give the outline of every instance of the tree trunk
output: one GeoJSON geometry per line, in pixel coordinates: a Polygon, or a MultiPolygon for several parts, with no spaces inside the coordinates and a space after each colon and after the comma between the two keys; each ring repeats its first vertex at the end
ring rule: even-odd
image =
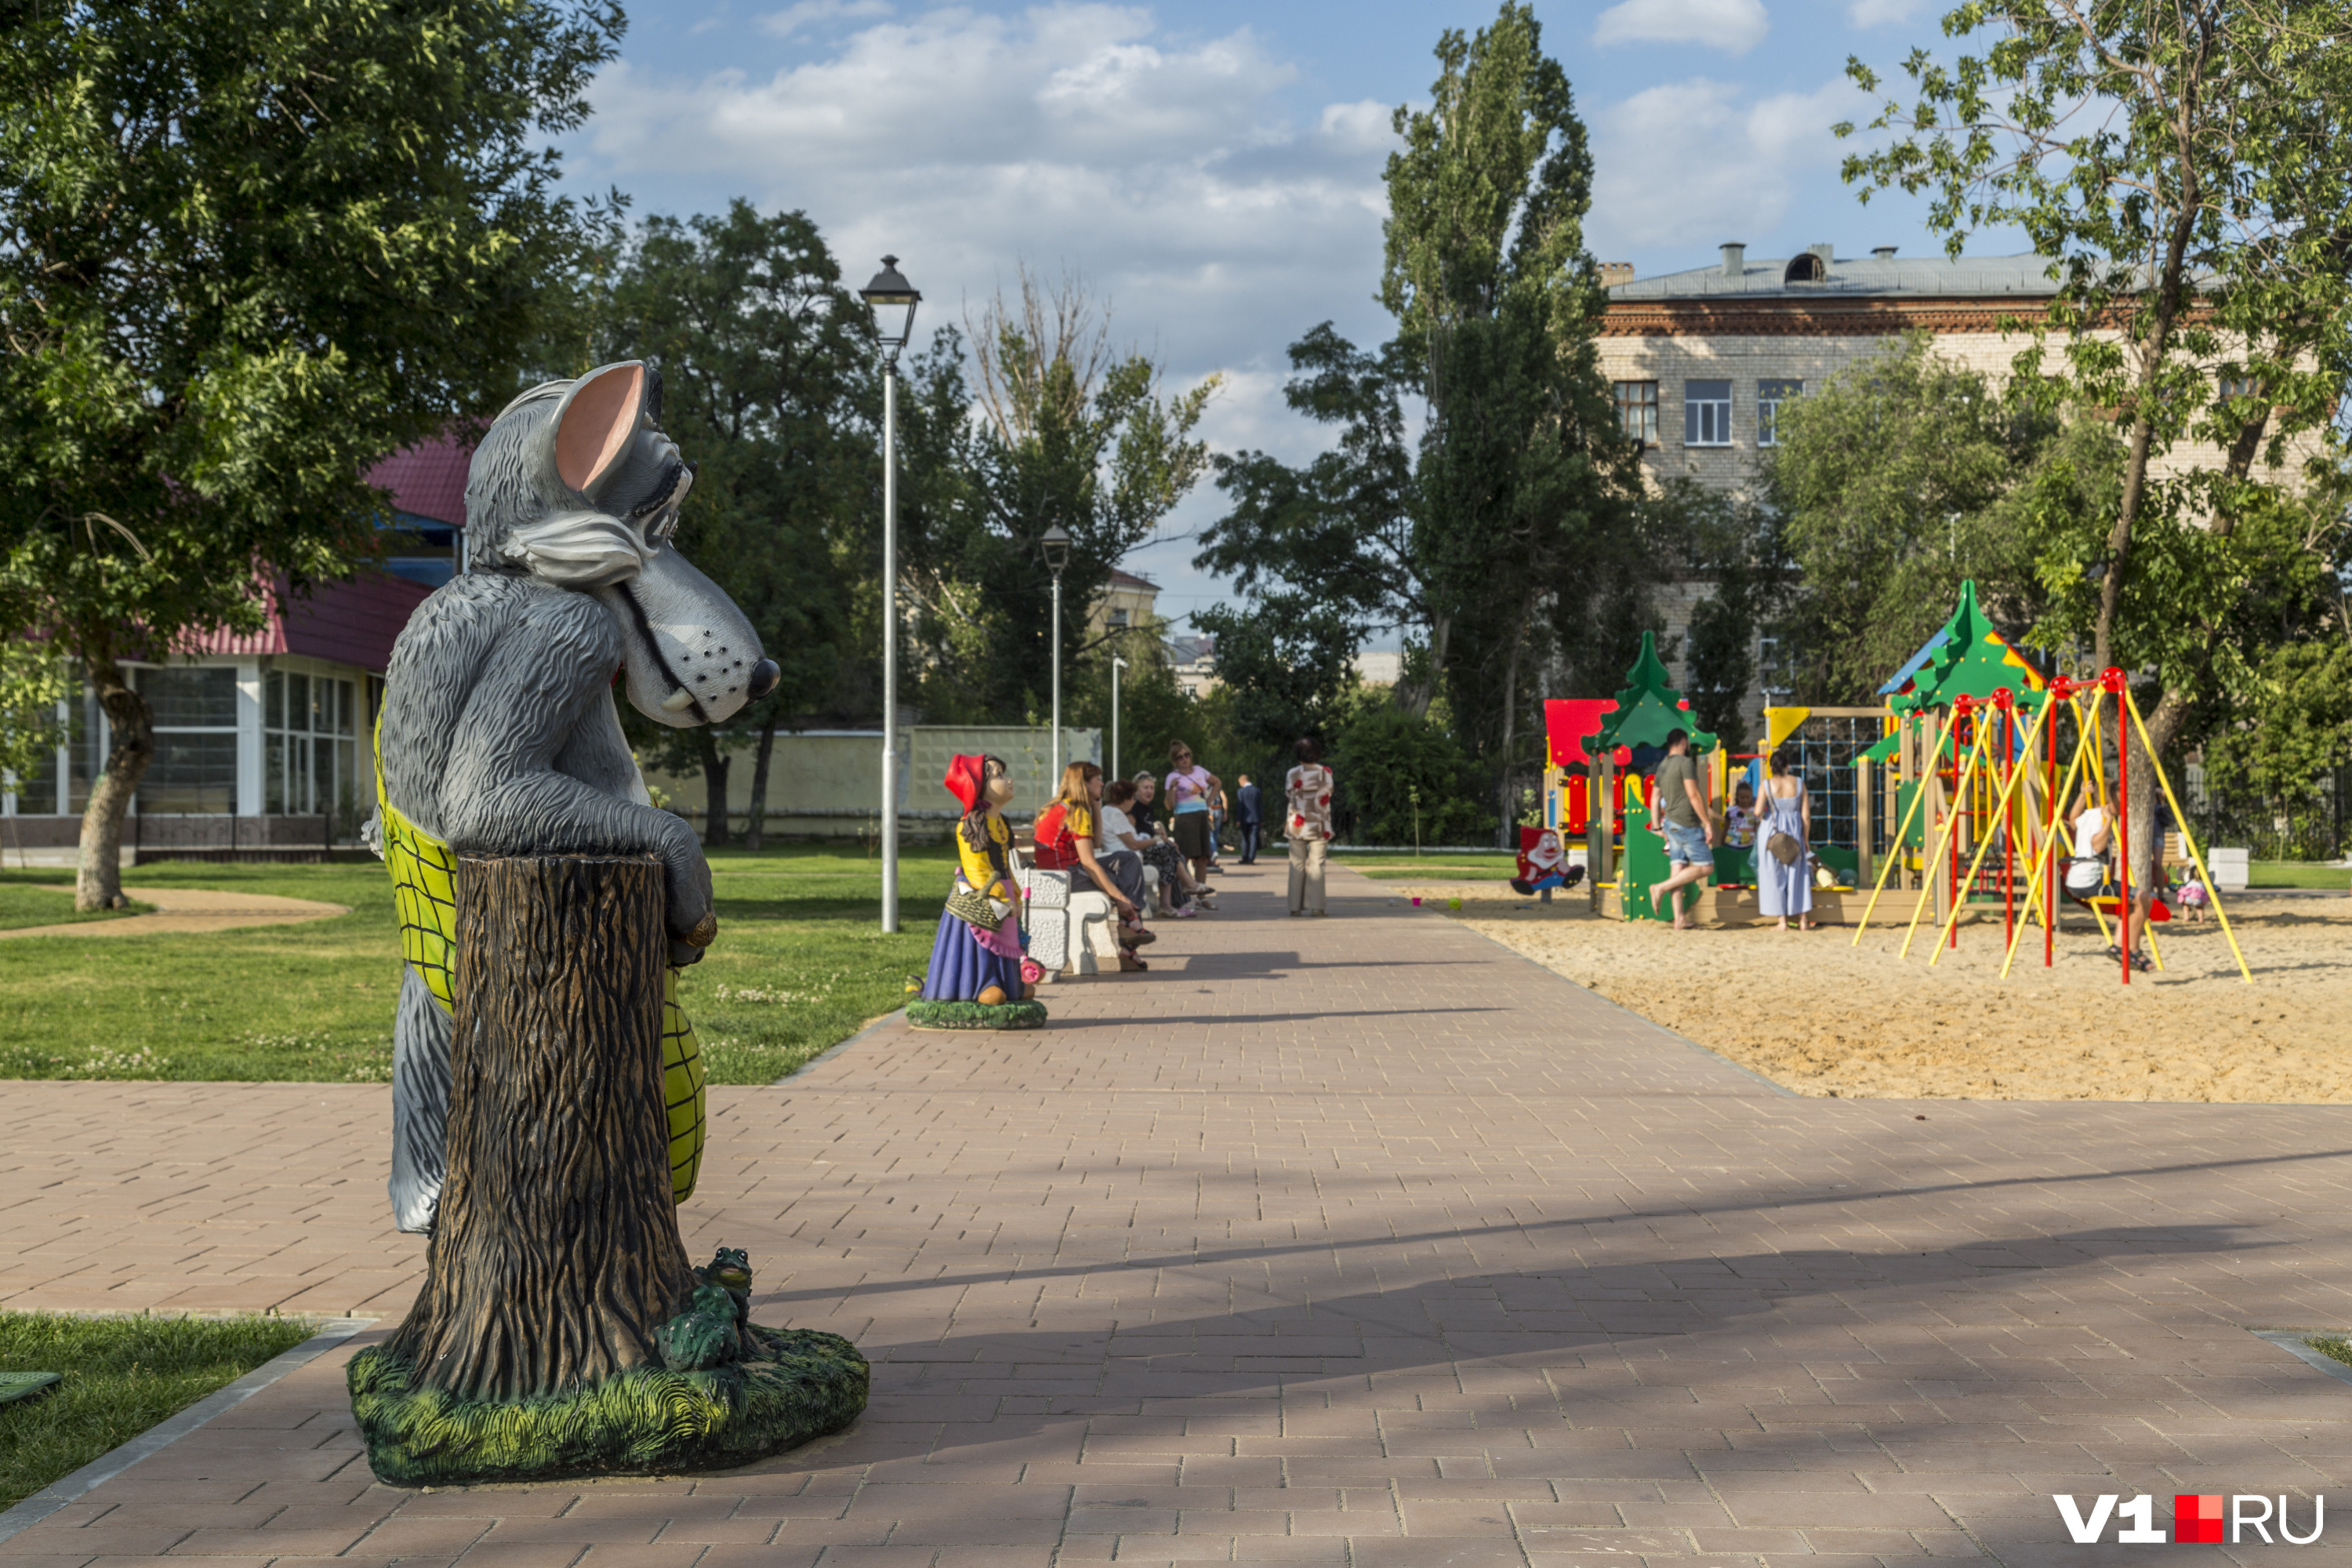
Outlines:
{"type": "Polygon", "coordinates": [[[514,1401],[584,1388],[633,1367],[662,1365],[653,1334],[683,1308],[697,1285],[682,1245],[671,1195],[661,1044],[666,885],[662,865],[652,856],[461,857],[446,1179],[428,1253],[428,1280],[388,1347],[415,1366],[417,1384],[473,1400],[514,1401]]]}
{"type": "Polygon", "coordinates": [[[1496,848],[1510,849],[1517,846],[1515,800],[1512,791],[1512,752],[1516,738],[1517,698],[1517,677],[1527,629],[1528,607],[1524,605],[1516,624],[1505,673],[1501,737],[1501,774],[1496,848]]]}
{"type": "Polygon", "coordinates": [[[110,743],[104,769],[94,785],[83,817],[76,886],[75,910],[85,912],[111,907],[121,896],[120,855],[123,819],[154,753],[152,710],[144,697],[131,688],[125,673],[110,648],[85,653],[85,662],[110,728],[110,743]]]}
{"type": "Polygon", "coordinates": [[[719,745],[708,728],[696,731],[706,784],[706,821],[705,842],[707,847],[725,847],[730,843],[727,785],[731,760],[719,745]]]}
{"type": "Polygon", "coordinates": [[[756,752],[754,771],[751,786],[744,846],[754,852],[763,848],[767,793],[776,727],[776,719],[772,714],[762,721],[756,752]]]}

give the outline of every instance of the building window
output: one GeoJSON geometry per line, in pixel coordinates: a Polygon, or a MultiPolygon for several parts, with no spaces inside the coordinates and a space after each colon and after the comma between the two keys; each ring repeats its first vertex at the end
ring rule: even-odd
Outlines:
{"type": "Polygon", "coordinates": [[[1129,624],[1129,610],[1120,607],[1113,607],[1107,612],[1107,623],[1109,627],[1116,629],[1126,629],[1129,624]]]}
{"type": "Polygon", "coordinates": [[[1685,383],[1685,445],[1698,447],[1720,447],[1731,444],[1731,383],[1727,380],[1695,381],[1685,383]]]}
{"type": "Polygon", "coordinates": [[[1627,437],[1654,447],[1658,440],[1659,383],[1654,381],[1620,381],[1613,384],[1615,404],[1621,429],[1627,437]]]}
{"type": "Polygon", "coordinates": [[[264,678],[264,810],[270,815],[329,815],[346,826],[356,823],[362,815],[361,792],[372,784],[359,773],[356,737],[359,714],[355,682],[276,669],[264,678]]]}
{"type": "Polygon", "coordinates": [[[1759,686],[1768,706],[1783,705],[1793,694],[1793,672],[1777,637],[1764,637],[1758,639],[1757,658],[1759,686]]]}
{"type": "Polygon", "coordinates": [[[2221,400],[2251,399],[2261,395],[2261,383],[2253,376],[2224,374],[2218,379],[2218,397],[2221,400]]]}
{"type": "Polygon", "coordinates": [[[1758,383],[1758,446],[1764,447],[1779,446],[1778,420],[1782,402],[1794,400],[1803,395],[1802,380],[1764,380],[1758,383]]]}
{"type": "Polygon", "coordinates": [[[235,811],[236,781],[236,670],[231,667],[173,668],[141,669],[137,682],[153,714],[154,753],[138,790],[138,808],[142,814],[229,815],[235,811]]]}

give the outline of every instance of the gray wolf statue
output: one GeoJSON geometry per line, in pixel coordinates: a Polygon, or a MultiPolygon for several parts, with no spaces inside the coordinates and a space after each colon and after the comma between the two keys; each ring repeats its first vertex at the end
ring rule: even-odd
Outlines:
{"type": "MultiPolygon", "coordinates": [[[[449,1093],[455,929],[454,853],[648,852],[665,862],[672,963],[694,963],[716,935],[709,871],[691,826],[652,805],[620,726],[611,689],[622,673],[630,702],[651,720],[677,728],[721,721],[773,689],[779,675],[743,614],[671,542],[695,471],[659,429],[661,383],[654,368],[632,361],[523,393],[493,423],[472,458],[466,494],[469,567],[420,605],[394,647],[377,729],[378,801],[367,837],[394,872],[405,963],[394,1024],[394,1146],[389,1193],[399,1229],[429,1232],[442,1186],[449,1093]]],[[[690,1031],[675,1005],[674,971],[666,998],[664,1044],[675,1195],[690,1191],[702,1144],[701,1070],[690,1031]]]]}

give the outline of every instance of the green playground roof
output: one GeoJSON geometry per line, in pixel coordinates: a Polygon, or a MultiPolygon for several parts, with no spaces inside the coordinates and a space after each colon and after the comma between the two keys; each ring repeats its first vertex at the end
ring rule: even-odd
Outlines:
{"type": "Polygon", "coordinates": [[[1959,598],[1949,619],[1881,689],[1896,713],[1948,706],[1962,694],[1978,700],[1989,700],[1995,690],[2005,688],[2021,695],[2043,689],[2047,681],[1979,608],[1973,579],[1963,583],[1959,598]]]}
{"type": "Polygon", "coordinates": [[[1679,728],[1688,731],[1692,752],[1700,753],[1717,748],[1717,735],[1698,730],[1679,690],[1670,685],[1670,674],[1657,654],[1654,634],[1644,631],[1637,660],[1627,669],[1628,685],[1616,692],[1617,710],[1606,718],[1595,743],[1607,747],[1664,746],[1668,731],[1679,728]]]}

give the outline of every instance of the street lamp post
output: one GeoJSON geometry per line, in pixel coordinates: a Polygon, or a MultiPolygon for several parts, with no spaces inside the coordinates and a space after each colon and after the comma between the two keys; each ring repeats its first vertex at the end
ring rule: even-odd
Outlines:
{"type": "Polygon", "coordinates": [[[1120,672],[1129,666],[1123,658],[1114,657],[1111,662],[1111,722],[1110,776],[1115,779],[1123,776],[1120,768],[1120,672]]]}
{"type": "Polygon", "coordinates": [[[1062,576],[1068,559],[1072,537],[1057,524],[1048,529],[1041,539],[1041,549],[1052,575],[1051,771],[1050,787],[1058,795],[1063,766],[1061,755],[1062,731],[1061,679],[1062,662],[1062,576]]]}
{"type": "Polygon", "coordinates": [[[893,934],[899,930],[898,873],[898,847],[897,659],[896,421],[895,417],[896,366],[898,355],[908,341],[920,293],[897,270],[898,258],[885,255],[882,268],[860,293],[871,310],[884,354],[883,554],[884,623],[882,723],[883,730],[880,831],[882,870],[881,931],[893,934]]]}

